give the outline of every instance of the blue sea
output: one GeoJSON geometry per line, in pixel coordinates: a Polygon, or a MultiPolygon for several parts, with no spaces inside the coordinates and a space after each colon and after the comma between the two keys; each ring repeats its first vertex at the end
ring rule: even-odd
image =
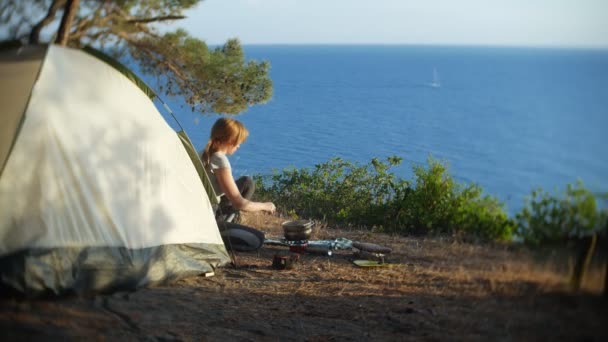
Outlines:
{"type": "MultiPolygon", "coordinates": [[[[429,156],[446,162],[450,173],[458,182],[479,184],[486,193],[501,200],[510,214],[519,211],[532,190],[540,187],[553,193],[562,192],[567,184],[582,180],[585,186],[595,192],[608,192],[608,50],[495,47],[343,45],[245,46],[246,58],[270,61],[274,96],[267,104],[255,106],[237,116],[250,130],[250,137],[231,158],[234,174],[267,174],[290,167],[311,168],[334,157],[338,157],[363,164],[375,157],[385,158],[394,155],[404,158],[403,164],[393,170],[401,178],[412,179],[412,165],[425,165],[429,156]]],[[[219,116],[192,113],[179,97],[167,100],[198,149],[204,148],[211,125],[219,116]]]]}

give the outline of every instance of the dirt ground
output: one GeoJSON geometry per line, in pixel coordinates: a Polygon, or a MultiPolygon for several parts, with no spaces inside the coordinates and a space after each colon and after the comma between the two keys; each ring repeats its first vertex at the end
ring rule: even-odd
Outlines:
{"type": "MultiPolygon", "coordinates": [[[[133,292],[83,298],[75,297],[42,300],[0,299],[0,341],[55,340],[146,341],[350,341],[457,340],[555,340],[608,341],[608,300],[600,295],[604,274],[600,270],[588,277],[581,291],[568,290],[568,263],[550,258],[540,258],[518,246],[468,243],[449,238],[415,238],[391,236],[354,230],[342,230],[316,226],[313,239],[343,238],[380,244],[393,248],[387,267],[363,268],[353,265],[351,251],[341,251],[331,256],[303,254],[294,269],[278,271],[271,267],[274,254],[288,249],[281,246],[265,246],[257,252],[237,253],[237,267],[219,268],[212,277],[189,277],[167,286],[150,287],[133,292]]],[[[281,236],[281,218],[259,214],[244,216],[243,221],[262,230],[271,238],[281,236]]]]}

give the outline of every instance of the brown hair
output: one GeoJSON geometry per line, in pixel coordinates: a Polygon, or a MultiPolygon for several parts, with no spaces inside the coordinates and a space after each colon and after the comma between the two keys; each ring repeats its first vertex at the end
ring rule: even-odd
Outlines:
{"type": "Polygon", "coordinates": [[[236,146],[244,142],[247,138],[249,134],[248,130],[240,121],[230,118],[221,118],[216,121],[212,127],[210,137],[206,145],[202,155],[202,160],[205,165],[208,165],[210,156],[217,151],[219,146],[222,144],[230,143],[236,146]]]}

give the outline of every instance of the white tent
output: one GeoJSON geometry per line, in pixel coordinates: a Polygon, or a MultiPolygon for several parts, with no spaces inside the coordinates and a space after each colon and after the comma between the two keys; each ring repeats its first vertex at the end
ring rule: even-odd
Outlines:
{"type": "Polygon", "coordinates": [[[0,287],[28,294],[103,291],[138,287],[152,283],[166,282],[183,276],[205,273],[229,262],[202,180],[196,169],[197,157],[189,155],[187,138],[184,143],[165,121],[146,92],[149,88],[127,77],[136,78],[133,74],[86,51],[50,45],[0,49],[0,287]]]}

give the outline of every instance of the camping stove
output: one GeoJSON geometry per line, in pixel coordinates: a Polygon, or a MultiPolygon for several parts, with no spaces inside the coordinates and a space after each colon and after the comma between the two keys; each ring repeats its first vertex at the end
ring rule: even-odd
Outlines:
{"type": "Polygon", "coordinates": [[[308,245],[308,240],[289,240],[285,239],[284,241],[289,247],[290,252],[297,253],[301,253],[299,254],[305,253],[306,249],[308,245]]]}
{"type": "Polygon", "coordinates": [[[306,249],[308,245],[308,239],[310,238],[312,231],[313,222],[308,220],[298,220],[294,221],[285,221],[282,225],[284,232],[284,242],[288,245],[291,252],[298,253],[305,253],[306,249]]]}

